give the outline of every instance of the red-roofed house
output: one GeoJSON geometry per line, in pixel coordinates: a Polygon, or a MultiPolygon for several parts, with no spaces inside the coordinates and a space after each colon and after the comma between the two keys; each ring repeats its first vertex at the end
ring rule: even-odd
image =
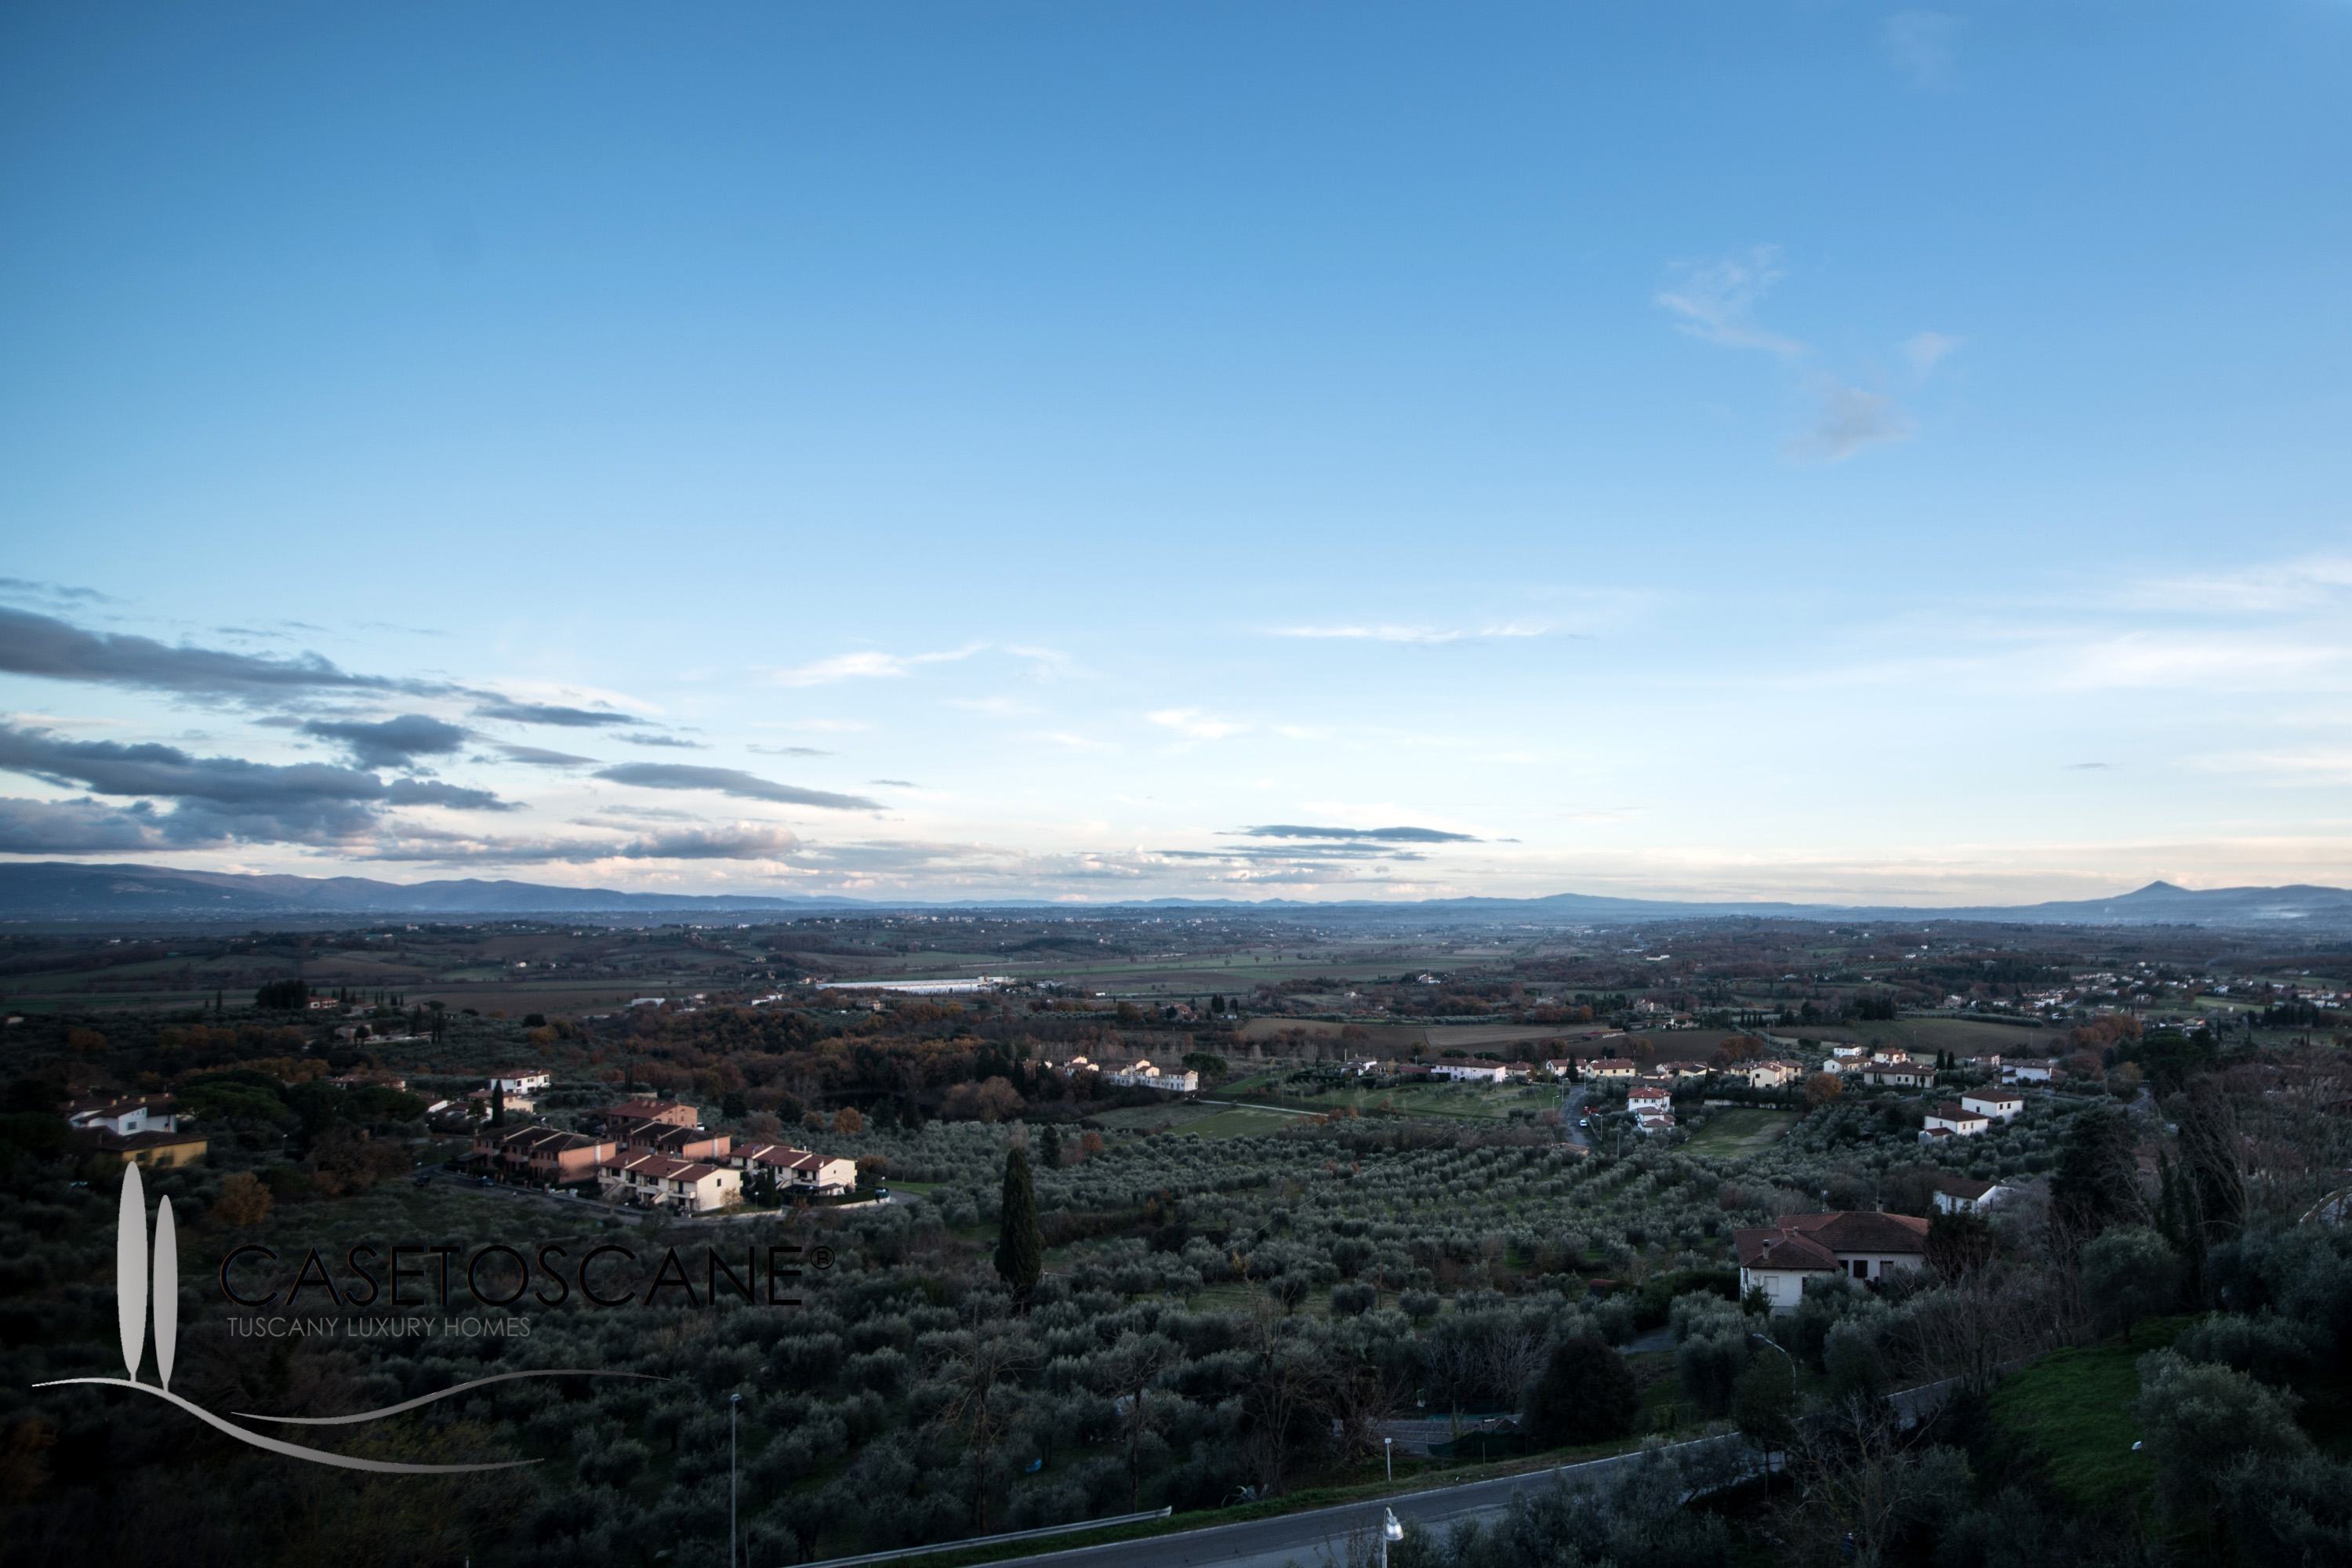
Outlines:
{"type": "Polygon", "coordinates": [[[857,1177],[856,1163],[848,1158],[829,1158],[809,1152],[778,1144],[751,1145],[725,1155],[726,1163],[747,1174],[763,1169],[772,1173],[780,1189],[792,1195],[841,1195],[856,1190],[857,1177]]]}
{"type": "Polygon", "coordinates": [[[1857,1211],[1784,1215],[1775,1226],[1736,1230],[1734,1238],[1740,1263],[1742,1290],[1762,1287],[1776,1313],[1793,1310],[1801,1299],[1804,1279],[1841,1275],[1858,1280],[1885,1279],[1895,1273],[1924,1268],[1927,1220],[1914,1216],[1857,1211]]]}
{"type": "Polygon", "coordinates": [[[740,1173],[723,1167],[650,1153],[622,1154],[604,1160],[596,1169],[602,1193],[610,1201],[625,1202],[644,1206],[675,1208],[689,1213],[709,1213],[740,1200],[740,1173]]]}
{"type": "Polygon", "coordinates": [[[1936,1106],[1926,1114],[1924,1127],[1928,1133],[1942,1130],[1961,1137],[1980,1136],[1990,1129],[1990,1119],[1982,1113],[1969,1110],[1957,1103],[1946,1102],[1936,1106]]]}
{"type": "Polygon", "coordinates": [[[607,1109],[605,1115],[641,1121],[659,1121],[688,1128],[700,1126],[702,1120],[698,1108],[683,1103],[641,1099],[623,1102],[607,1109]]]}

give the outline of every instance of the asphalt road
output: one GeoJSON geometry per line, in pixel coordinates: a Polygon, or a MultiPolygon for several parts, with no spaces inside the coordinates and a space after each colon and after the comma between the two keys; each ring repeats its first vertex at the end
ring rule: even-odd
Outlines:
{"type": "Polygon", "coordinates": [[[1003,1564],[1051,1563],[1053,1568],[1281,1568],[1286,1563],[1313,1568],[1327,1560],[1344,1568],[1349,1532],[1378,1525],[1383,1506],[1393,1510],[1408,1531],[1450,1529],[1460,1519],[1500,1512],[1518,1489],[1550,1487],[1555,1475],[1598,1477],[1635,1458],[1630,1454],[1575,1465],[1309,1511],[1139,1540],[1003,1560],[1003,1564]]]}
{"type": "MultiPolygon", "coordinates": [[[[1392,1510],[1408,1531],[1451,1529],[1460,1520],[1500,1513],[1519,1489],[1550,1487],[1556,1476],[1596,1479],[1638,1458],[1629,1454],[1583,1463],[1298,1513],[1150,1538],[1002,1560],[994,1568],[1035,1563],[1059,1568],[1280,1568],[1294,1563],[1300,1568],[1347,1568],[1349,1532],[1377,1526],[1383,1506],[1392,1510]]],[[[1948,1384],[1935,1384],[1897,1393],[1893,1399],[1908,1421],[1916,1421],[1940,1402],[1948,1384]]],[[[1718,1438],[1672,1446],[1671,1453],[1718,1438]]]]}

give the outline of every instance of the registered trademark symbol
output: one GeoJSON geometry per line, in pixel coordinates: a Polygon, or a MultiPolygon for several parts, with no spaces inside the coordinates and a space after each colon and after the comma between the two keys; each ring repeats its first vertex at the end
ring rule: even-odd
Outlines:
{"type": "Polygon", "coordinates": [[[814,1259],[815,1267],[820,1269],[828,1269],[833,1266],[834,1258],[833,1251],[829,1247],[820,1246],[814,1250],[814,1259]]]}

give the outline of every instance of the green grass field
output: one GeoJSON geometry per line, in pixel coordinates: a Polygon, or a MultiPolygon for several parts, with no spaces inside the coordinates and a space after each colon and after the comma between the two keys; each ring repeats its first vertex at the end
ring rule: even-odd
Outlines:
{"type": "Polygon", "coordinates": [[[1758,1110],[1734,1110],[1716,1111],[1706,1127],[1693,1136],[1686,1147],[1692,1152],[1718,1157],[1738,1157],[1759,1152],[1782,1137],[1800,1119],[1797,1115],[1758,1110]]]}
{"type": "Polygon", "coordinates": [[[1994,1418],[2009,1435],[2044,1461],[2052,1486],[2068,1503],[2085,1508],[2100,1506],[2152,1483],[2153,1460],[2131,1447],[2142,1436],[2126,1408],[2138,1397],[2137,1358],[2168,1344],[2196,1319],[2180,1316],[2137,1324],[2128,1345],[2119,1334],[2096,1346],[2059,1350],[2001,1382],[1990,1399],[1994,1418]]]}

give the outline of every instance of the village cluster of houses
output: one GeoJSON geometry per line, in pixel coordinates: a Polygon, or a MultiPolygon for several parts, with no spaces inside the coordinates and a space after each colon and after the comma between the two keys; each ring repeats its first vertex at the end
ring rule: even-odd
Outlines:
{"type": "MultiPolygon", "coordinates": [[[[1859,1077],[1865,1084],[1899,1088],[1933,1088],[1937,1083],[1937,1068],[1933,1056],[1889,1048],[1871,1048],[1857,1045],[1832,1045],[1825,1066],[1830,1071],[1859,1077]]],[[[2051,1082],[2056,1068],[2051,1062],[2041,1058],[2005,1057],[1997,1053],[1967,1058],[1958,1066],[1994,1077],[2003,1086],[2051,1082]]]]}
{"type": "Polygon", "coordinates": [[[613,1202],[698,1214],[713,1212],[743,1200],[745,1182],[765,1173],[783,1198],[843,1196],[854,1191],[858,1177],[854,1162],[766,1142],[735,1147],[730,1134],[708,1131],[698,1108],[678,1102],[639,1099],[594,1113],[588,1131],[569,1131],[537,1124],[516,1127],[482,1126],[476,1131],[467,1161],[493,1179],[549,1187],[594,1185],[599,1196],[613,1202]]]}

